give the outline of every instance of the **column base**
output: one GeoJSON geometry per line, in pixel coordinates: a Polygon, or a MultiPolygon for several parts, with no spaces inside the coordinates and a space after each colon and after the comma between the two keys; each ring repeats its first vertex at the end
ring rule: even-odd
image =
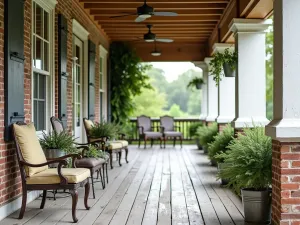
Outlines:
{"type": "Polygon", "coordinates": [[[283,142],[300,142],[300,119],[282,119],[280,120],[274,120],[269,123],[266,127],[266,134],[274,139],[283,142]]]}
{"type": "Polygon", "coordinates": [[[227,124],[232,122],[234,119],[235,118],[231,116],[225,117],[227,116],[219,116],[216,118],[216,122],[219,123],[227,124]]]}
{"type": "Polygon", "coordinates": [[[219,116],[217,115],[209,115],[206,117],[206,121],[209,122],[215,122],[217,117],[219,116]]]}
{"type": "Polygon", "coordinates": [[[218,129],[219,133],[221,133],[227,125],[229,123],[218,123],[218,129]]]}
{"type": "Polygon", "coordinates": [[[208,115],[202,114],[201,114],[199,118],[199,120],[206,120],[207,116],[208,115]]]}
{"type": "Polygon", "coordinates": [[[233,127],[234,128],[238,128],[236,129],[242,128],[251,127],[249,128],[256,126],[264,126],[268,124],[269,122],[270,121],[266,118],[262,117],[255,117],[251,118],[237,118],[232,121],[231,124],[233,127]]]}

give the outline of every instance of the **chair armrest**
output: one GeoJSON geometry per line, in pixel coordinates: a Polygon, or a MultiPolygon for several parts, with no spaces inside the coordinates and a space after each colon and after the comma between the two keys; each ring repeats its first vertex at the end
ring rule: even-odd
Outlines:
{"type": "Polygon", "coordinates": [[[83,157],[79,154],[70,154],[57,158],[47,158],[47,161],[63,160],[64,160],[68,158],[72,158],[72,167],[76,168],[75,167],[75,161],[76,159],[80,159],[83,157]]]}

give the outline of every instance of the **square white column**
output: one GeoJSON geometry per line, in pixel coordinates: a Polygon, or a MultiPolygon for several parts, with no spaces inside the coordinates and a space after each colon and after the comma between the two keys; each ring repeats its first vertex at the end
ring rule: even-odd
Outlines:
{"type": "Polygon", "coordinates": [[[210,68],[209,64],[212,58],[205,58],[205,63],[207,64],[208,68],[208,81],[207,79],[208,86],[207,84],[208,92],[207,100],[208,102],[208,111],[207,109],[208,114],[206,120],[208,122],[215,122],[215,121],[218,116],[218,87],[213,79],[213,77],[210,72],[209,73],[210,68]]]}
{"type": "Polygon", "coordinates": [[[207,116],[208,104],[207,98],[208,94],[207,91],[208,93],[208,68],[206,63],[202,61],[203,62],[194,62],[194,65],[202,69],[202,76],[204,83],[202,86],[202,91],[201,108],[201,113],[199,119],[202,120],[206,120],[207,116]]]}
{"type": "Polygon", "coordinates": [[[300,29],[298,29],[299,25],[300,15],[299,11],[300,7],[300,1],[290,0],[279,0],[274,2],[274,118],[266,128],[266,134],[276,140],[283,142],[300,142],[300,73],[300,47],[299,43],[300,37],[300,29]]]}
{"type": "Polygon", "coordinates": [[[233,19],[230,25],[230,30],[234,33],[235,41],[235,49],[238,53],[238,60],[236,74],[236,79],[235,90],[236,94],[235,109],[236,109],[235,118],[231,125],[236,128],[253,127],[254,124],[259,125],[265,125],[269,122],[266,116],[266,65],[265,30],[268,28],[269,24],[262,20],[252,19],[233,19]]]}
{"type": "MultiPolygon", "coordinates": [[[[216,122],[219,123],[229,123],[233,121],[235,117],[235,77],[225,77],[223,76],[219,84],[218,89],[218,117],[216,118],[216,122]]],[[[234,45],[232,44],[220,43],[216,43],[213,47],[213,53],[217,53],[218,52],[223,53],[228,47],[231,52],[235,51],[234,50],[234,45]]]]}

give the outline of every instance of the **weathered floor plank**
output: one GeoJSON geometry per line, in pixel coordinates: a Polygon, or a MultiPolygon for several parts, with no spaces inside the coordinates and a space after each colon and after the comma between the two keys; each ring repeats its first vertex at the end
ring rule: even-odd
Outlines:
{"type": "MultiPolygon", "coordinates": [[[[83,202],[84,190],[79,188],[79,197],[77,215],[80,225],[178,225],[244,225],[243,209],[241,201],[232,191],[221,186],[219,181],[215,181],[216,169],[211,166],[207,157],[202,151],[197,151],[194,146],[186,146],[182,148],[169,146],[165,149],[160,149],[158,145],[147,149],[139,149],[135,146],[130,146],[129,164],[123,163],[122,167],[118,166],[116,160],[114,170],[109,170],[109,176],[110,180],[105,189],[103,190],[100,183],[95,183],[96,199],[92,199],[90,194],[89,205],[93,207],[89,210],[85,210],[83,202]]],[[[66,225],[72,223],[71,208],[71,197],[59,198],[55,201],[51,199],[46,201],[45,210],[38,209],[42,198],[39,198],[28,205],[24,218],[20,220],[16,219],[18,215],[18,211],[1,221],[0,225],[66,225]]]]}

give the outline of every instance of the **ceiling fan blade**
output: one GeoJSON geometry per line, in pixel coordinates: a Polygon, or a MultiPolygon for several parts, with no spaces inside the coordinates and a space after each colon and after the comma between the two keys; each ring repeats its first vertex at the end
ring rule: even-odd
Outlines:
{"type": "Polygon", "coordinates": [[[138,16],[135,20],[135,22],[144,22],[142,21],[146,20],[146,18],[141,16],[138,16]]]}
{"type": "Polygon", "coordinates": [[[132,15],[136,15],[136,13],[126,13],[128,14],[114,16],[110,16],[109,18],[115,18],[124,17],[132,15]]]}
{"type": "Polygon", "coordinates": [[[153,15],[158,16],[177,16],[178,14],[174,12],[154,12],[153,15]]]}
{"type": "Polygon", "coordinates": [[[170,43],[174,41],[173,39],[162,38],[158,38],[154,40],[158,42],[170,43]]]}

